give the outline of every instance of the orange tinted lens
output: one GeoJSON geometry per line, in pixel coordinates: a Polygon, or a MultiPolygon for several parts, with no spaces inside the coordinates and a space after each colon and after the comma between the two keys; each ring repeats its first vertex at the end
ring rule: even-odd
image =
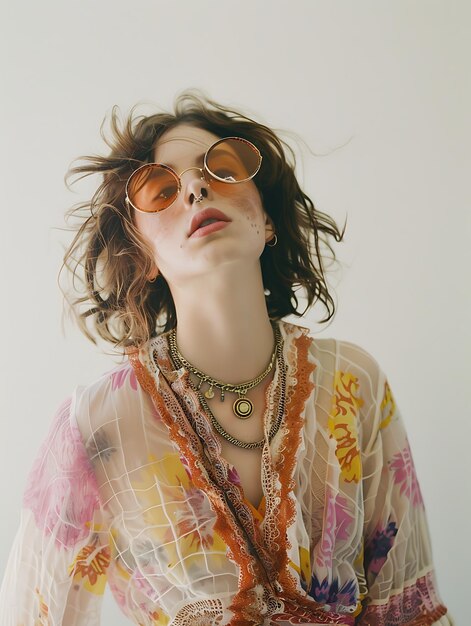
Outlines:
{"type": "Polygon", "coordinates": [[[128,184],[128,193],[129,199],[133,205],[141,211],[153,213],[158,212],[168,207],[177,197],[179,190],[179,182],[175,175],[168,169],[159,165],[151,164],[138,169],[132,176],[128,184]]]}
{"type": "Polygon", "coordinates": [[[228,138],[216,143],[208,152],[206,159],[206,166],[210,173],[218,179],[228,183],[242,182],[251,178],[256,174],[260,166],[261,159],[257,150],[250,144],[244,140],[232,138],[228,138]]]}

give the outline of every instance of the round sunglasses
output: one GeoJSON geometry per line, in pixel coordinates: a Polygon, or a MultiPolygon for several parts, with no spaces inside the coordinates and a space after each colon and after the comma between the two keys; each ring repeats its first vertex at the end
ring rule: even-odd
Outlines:
{"type": "Polygon", "coordinates": [[[150,163],[142,165],[131,174],[127,181],[125,191],[125,203],[136,210],[145,213],[157,213],[171,206],[176,200],[182,189],[181,177],[186,172],[193,169],[201,171],[201,179],[206,181],[209,186],[216,190],[227,190],[229,185],[241,183],[248,181],[254,177],[260,169],[262,157],[257,147],[248,140],[237,137],[228,137],[218,140],[208,148],[204,156],[203,168],[191,167],[186,169],[178,175],[170,166],[160,163],[150,163]]]}

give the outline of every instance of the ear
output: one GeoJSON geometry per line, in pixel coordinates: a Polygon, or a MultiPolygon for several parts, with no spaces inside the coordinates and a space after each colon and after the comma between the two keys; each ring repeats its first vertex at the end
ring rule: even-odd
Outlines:
{"type": "Polygon", "coordinates": [[[152,270],[146,277],[149,282],[154,282],[159,274],[159,271],[155,264],[152,270]]]}
{"type": "Polygon", "coordinates": [[[273,239],[276,230],[273,222],[270,216],[265,212],[265,242],[267,242],[273,239]]]}

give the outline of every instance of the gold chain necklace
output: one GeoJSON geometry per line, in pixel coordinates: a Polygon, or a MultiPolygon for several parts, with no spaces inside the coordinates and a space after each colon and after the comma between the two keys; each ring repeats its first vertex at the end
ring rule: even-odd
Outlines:
{"type": "Polygon", "coordinates": [[[176,327],[169,333],[169,341],[172,357],[176,357],[181,364],[200,379],[197,389],[199,391],[204,381],[208,384],[210,388],[203,394],[206,398],[210,399],[214,397],[213,387],[219,388],[221,393],[220,399],[223,403],[225,397],[224,392],[227,391],[238,394],[238,398],[233,402],[233,411],[236,416],[241,419],[247,419],[253,414],[254,408],[254,404],[250,399],[246,397],[247,391],[253,388],[261,382],[272,370],[279,347],[282,342],[282,338],[276,325],[271,321],[275,334],[275,347],[269,364],[265,371],[253,380],[235,385],[221,382],[200,371],[186,360],[181,354],[178,349],[176,341],[176,327]]]}
{"type": "MultiPolygon", "coordinates": [[[[269,432],[269,442],[276,435],[281,425],[285,410],[286,394],[286,367],[283,356],[283,340],[279,329],[275,326],[276,346],[277,362],[281,380],[280,385],[281,390],[277,417],[273,422],[269,432]]],[[[228,433],[217,420],[212,412],[199,388],[194,386],[190,378],[188,383],[196,393],[214,428],[222,437],[235,446],[247,449],[263,448],[265,442],[264,439],[254,442],[244,442],[234,437],[228,433]]],[[[182,363],[179,358],[178,353],[172,344],[169,342],[172,358],[176,367],[181,367],[182,363]]]]}
{"type": "MultiPolygon", "coordinates": [[[[193,385],[190,380],[190,384],[197,394],[203,407],[209,416],[213,427],[221,436],[235,446],[247,449],[263,448],[265,441],[264,439],[254,442],[244,442],[229,434],[218,421],[215,417],[203,396],[193,385]]],[[[280,367],[281,385],[281,394],[277,417],[272,423],[269,433],[269,442],[276,435],[281,425],[284,413],[285,405],[286,375],[286,369],[284,363],[283,356],[278,361],[280,367]]]]}

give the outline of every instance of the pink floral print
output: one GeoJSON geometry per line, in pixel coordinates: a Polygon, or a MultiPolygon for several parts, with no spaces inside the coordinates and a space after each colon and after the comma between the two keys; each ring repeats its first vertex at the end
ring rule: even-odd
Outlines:
{"type": "Polygon", "coordinates": [[[82,442],[81,435],[77,427],[72,425],[70,421],[71,398],[69,398],[58,408],[49,437],[44,443],[30,473],[27,490],[24,495],[24,506],[33,512],[37,525],[47,533],[54,535],[57,544],[70,547],[89,533],[86,523],[91,521],[99,500],[95,476],[90,462],[82,442]]]}
{"type": "Polygon", "coordinates": [[[415,506],[423,505],[423,499],[418,481],[414,464],[408,440],[402,451],[396,454],[390,464],[390,468],[394,474],[394,482],[400,486],[400,493],[406,496],[411,502],[415,506]]]}
{"type": "Polygon", "coordinates": [[[129,380],[129,385],[132,390],[136,391],[138,385],[136,376],[131,366],[127,364],[111,374],[112,384],[112,390],[114,391],[121,388],[125,383],[127,378],[129,380]]]}
{"type": "Polygon", "coordinates": [[[326,491],[324,515],[324,523],[322,535],[318,545],[314,548],[315,556],[315,562],[318,567],[325,567],[330,568],[332,565],[332,559],[336,542],[345,541],[349,535],[349,527],[353,519],[348,509],[348,503],[346,498],[335,492],[331,487],[327,486],[326,491]]]}

